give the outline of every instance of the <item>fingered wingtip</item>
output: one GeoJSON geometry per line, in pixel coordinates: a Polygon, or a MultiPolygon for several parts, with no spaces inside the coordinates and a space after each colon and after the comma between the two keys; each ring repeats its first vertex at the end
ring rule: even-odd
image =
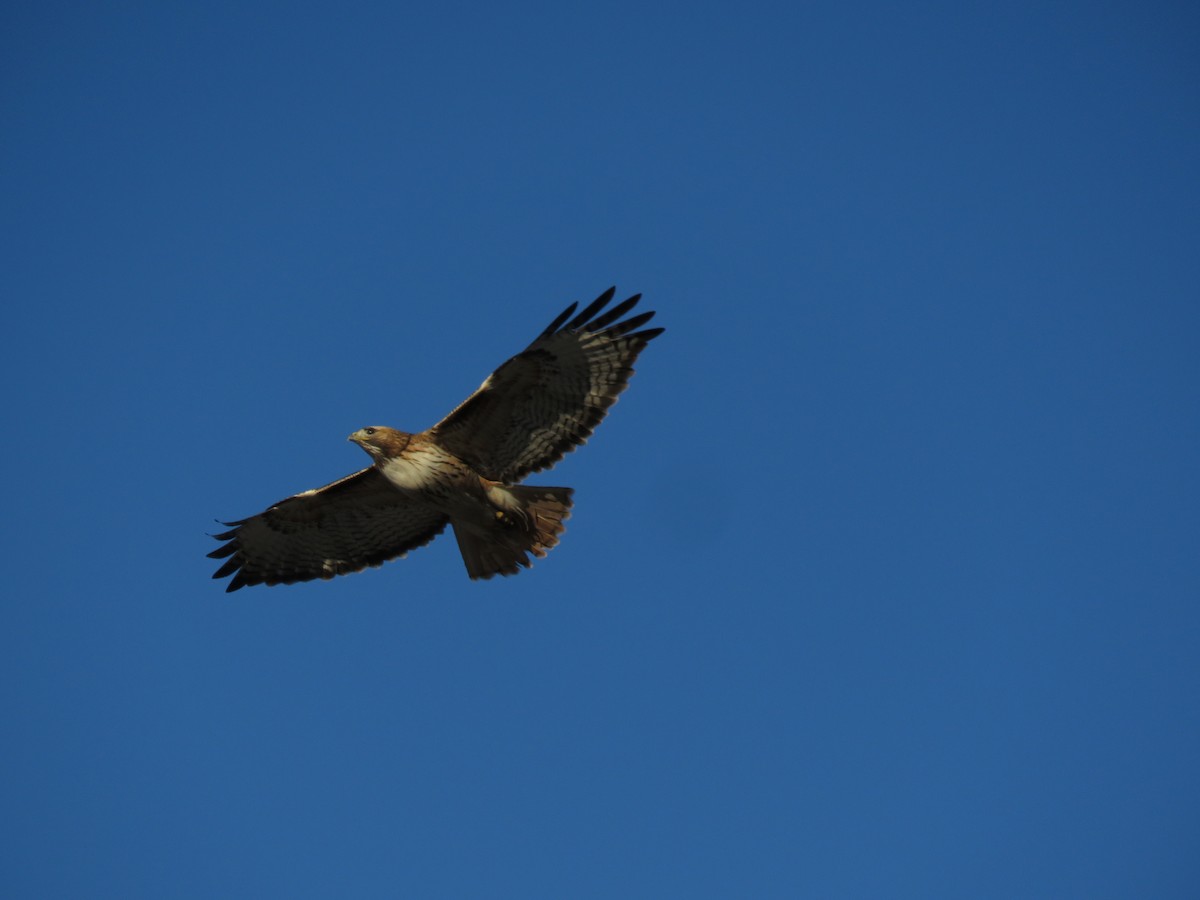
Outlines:
{"type": "Polygon", "coordinates": [[[572,331],[583,328],[600,310],[610,302],[615,295],[616,287],[612,286],[593,301],[587,306],[565,326],[567,330],[572,331]]]}
{"type": "Polygon", "coordinates": [[[570,317],[575,311],[578,305],[577,303],[572,303],[549,324],[542,332],[542,336],[550,335],[557,331],[570,317]]]}

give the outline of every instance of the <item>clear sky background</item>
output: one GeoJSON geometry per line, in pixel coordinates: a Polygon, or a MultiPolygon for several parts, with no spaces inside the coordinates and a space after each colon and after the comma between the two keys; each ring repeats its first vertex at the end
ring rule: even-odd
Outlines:
{"type": "Polygon", "coordinates": [[[1200,891],[1200,98],[1200,15],[1187,3],[405,4],[7,3],[0,16],[5,575],[0,630],[0,893],[7,897],[1195,897],[1200,891]],[[328,582],[224,594],[206,557],[217,524],[361,468],[368,459],[344,437],[363,425],[431,426],[571,301],[590,299],[615,282],[622,296],[641,290],[668,332],[644,353],[631,387],[587,447],[532,481],[576,487],[576,510],[562,545],[519,577],[472,584],[449,536],[381,569],[328,582]]]}

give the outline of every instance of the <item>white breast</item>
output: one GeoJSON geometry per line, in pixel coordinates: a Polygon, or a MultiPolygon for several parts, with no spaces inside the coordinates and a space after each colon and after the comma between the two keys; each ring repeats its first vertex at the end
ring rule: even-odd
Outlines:
{"type": "Polygon", "coordinates": [[[430,487],[438,481],[442,471],[440,463],[440,454],[435,451],[424,450],[409,452],[385,462],[381,467],[382,472],[389,481],[397,487],[406,490],[420,490],[430,487]]]}

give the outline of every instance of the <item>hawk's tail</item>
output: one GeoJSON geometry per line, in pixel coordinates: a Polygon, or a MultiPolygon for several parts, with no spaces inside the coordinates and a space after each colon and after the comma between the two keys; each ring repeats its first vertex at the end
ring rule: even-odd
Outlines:
{"type": "Polygon", "coordinates": [[[572,488],[516,485],[502,488],[510,500],[510,509],[496,510],[494,523],[482,531],[454,522],[454,529],[460,550],[469,575],[472,579],[490,578],[498,573],[504,575],[516,574],[520,567],[530,568],[529,552],[540,558],[558,543],[560,534],[565,530],[564,521],[570,516],[572,488]]]}

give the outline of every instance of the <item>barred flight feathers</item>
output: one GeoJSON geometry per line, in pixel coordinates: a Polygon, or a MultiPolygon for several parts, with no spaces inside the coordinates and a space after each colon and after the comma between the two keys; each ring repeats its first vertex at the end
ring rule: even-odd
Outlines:
{"type": "Polygon", "coordinates": [[[276,585],[323,579],[378,566],[432,541],[446,526],[449,516],[433,507],[413,502],[395,490],[376,468],[370,467],[325,486],[289,497],[256,516],[224,524],[235,527],[213,537],[228,542],[207,556],[226,560],[212,577],[234,576],[225,589],[228,593],[255,584],[276,585]]]}
{"type": "Polygon", "coordinates": [[[631,297],[601,315],[597,315],[613,298],[616,288],[610,288],[571,320],[576,303],[559,315],[526,350],[505,362],[472,395],[429,432],[444,446],[486,477],[509,483],[549,467],[586,441],[626,387],[634,371],[632,365],[647,344],[665,330],[659,327],[636,331],[655,315],[651,311],[617,322],[639,302],[640,294],[631,297]]]}

